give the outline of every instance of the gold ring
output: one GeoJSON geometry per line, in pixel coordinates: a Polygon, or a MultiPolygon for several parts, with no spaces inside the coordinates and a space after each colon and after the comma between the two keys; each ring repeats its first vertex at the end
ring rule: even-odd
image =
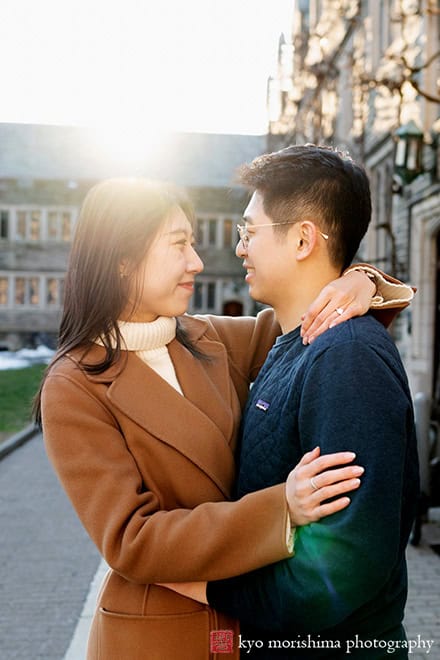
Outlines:
{"type": "Polygon", "coordinates": [[[314,477],[311,477],[310,479],[310,483],[313,490],[318,490],[319,488],[315,481],[314,477]]]}

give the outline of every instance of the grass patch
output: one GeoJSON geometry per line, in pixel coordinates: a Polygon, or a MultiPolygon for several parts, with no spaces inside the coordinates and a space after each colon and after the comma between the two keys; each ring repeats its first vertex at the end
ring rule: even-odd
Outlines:
{"type": "Polygon", "coordinates": [[[46,365],[43,364],[33,365],[33,366],[21,369],[0,371],[0,432],[7,433],[13,433],[19,431],[31,422],[31,410],[33,398],[38,389],[40,381],[46,365]]]}

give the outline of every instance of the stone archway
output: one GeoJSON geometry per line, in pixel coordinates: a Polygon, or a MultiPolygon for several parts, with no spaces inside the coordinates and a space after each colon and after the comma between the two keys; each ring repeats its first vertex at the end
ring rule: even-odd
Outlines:
{"type": "Polygon", "coordinates": [[[433,391],[435,400],[436,400],[440,406],[440,229],[436,236],[436,262],[435,285],[435,300],[434,323],[434,330],[433,373],[433,391]]]}
{"type": "Polygon", "coordinates": [[[417,287],[417,293],[411,306],[412,314],[412,332],[410,356],[406,364],[413,394],[423,392],[431,398],[434,393],[434,381],[439,368],[440,352],[440,340],[438,336],[440,332],[440,278],[439,274],[440,242],[440,202],[438,194],[413,207],[411,239],[411,284],[417,287]]]}

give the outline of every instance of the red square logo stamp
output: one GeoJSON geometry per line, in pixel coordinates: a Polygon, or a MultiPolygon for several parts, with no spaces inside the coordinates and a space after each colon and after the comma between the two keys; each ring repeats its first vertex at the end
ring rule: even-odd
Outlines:
{"type": "Polygon", "coordinates": [[[233,652],[233,630],[214,630],[210,632],[210,652],[213,653],[225,654],[233,652]]]}

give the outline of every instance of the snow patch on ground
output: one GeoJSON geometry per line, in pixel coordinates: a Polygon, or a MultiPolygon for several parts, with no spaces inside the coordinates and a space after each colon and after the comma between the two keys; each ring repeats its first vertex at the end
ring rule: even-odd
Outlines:
{"type": "Polygon", "coordinates": [[[54,354],[53,350],[43,345],[41,345],[34,349],[23,348],[15,352],[9,351],[0,351],[0,370],[20,369],[28,367],[34,364],[48,364],[54,354]]]}

